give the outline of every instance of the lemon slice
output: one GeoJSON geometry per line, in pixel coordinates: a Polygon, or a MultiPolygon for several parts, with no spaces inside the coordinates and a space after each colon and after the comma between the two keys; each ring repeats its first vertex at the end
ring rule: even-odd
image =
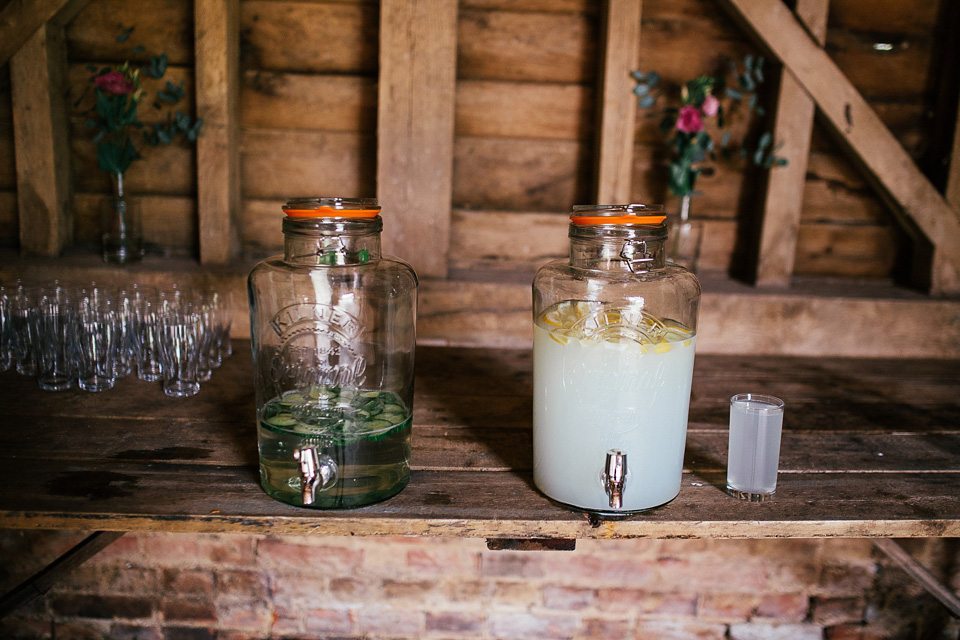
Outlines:
{"type": "Polygon", "coordinates": [[[544,312],[540,317],[541,324],[548,328],[572,329],[576,324],[596,311],[601,307],[601,303],[594,301],[566,300],[553,305],[544,312]]]}

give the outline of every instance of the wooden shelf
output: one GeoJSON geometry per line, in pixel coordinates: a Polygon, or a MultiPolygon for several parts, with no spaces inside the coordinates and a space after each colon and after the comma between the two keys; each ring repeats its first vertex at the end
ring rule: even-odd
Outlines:
{"type": "Polygon", "coordinates": [[[271,499],[259,488],[250,351],[244,342],[237,340],[237,352],[192,399],[167,399],[158,385],[126,377],[111,391],[93,394],[75,389],[58,393],[40,392],[34,379],[7,372],[0,375],[5,418],[0,425],[0,528],[345,535],[397,535],[501,538],[740,537],[901,537],[960,536],[960,360],[908,361],[773,357],[697,356],[682,489],[675,501],[655,510],[623,519],[599,522],[551,502],[534,488],[531,471],[531,352],[523,350],[420,347],[418,351],[411,484],[398,495],[383,503],[355,510],[325,511],[292,507],[271,499]],[[724,493],[727,397],[739,391],[769,392],[785,399],[787,407],[777,496],[766,503],[741,503],[724,493]]]}
{"type": "MultiPolygon", "coordinates": [[[[817,278],[794,278],[790,289],[758,288],[742,284],[719,272],[700,274],[703,296],[698,327],[698,354],[731,354],[960,359],[960,342],[955,324],[960,313],[960,297],[932,297],[885,281],[817,278]]],[[[487,272],[475,271],[453,273],[449,279],[421,279],[418,311],[418,339],[422,344],[527,349],[532,343],[531,302],[530,288],[534,271],[487,272]]],[[[0,252],[0,282],[14,282],[18,277],[38,281],[57,279],[73,282],[97,282],[107,285],[140,283],[166,287],[175,282],[184,287],[210,286],[233,293],[235,337],[249,338],[246,278],[255,261],[240,261],[230,266],[200,266],[195,260],[150,255],[142,263],[124,267],[105,265],[95,253],[71,254],[59,259],[21,258],[8,249],[0,252]]]]}

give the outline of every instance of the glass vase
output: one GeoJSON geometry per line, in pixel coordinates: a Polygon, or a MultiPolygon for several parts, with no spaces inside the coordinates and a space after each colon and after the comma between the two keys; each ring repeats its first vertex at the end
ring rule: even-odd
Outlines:
{"type": "Polygon", "coordinates": [[[690,218],[692,195],[688,194],[681,197],[680,210],[671,225],[667,255],[667,260],[694,273],[698,273],[704,229],[702,221],[692,220],[690,218]]]}
{"type": "Polygon", "coordinates": [[[143,246],[140,204],[139,200],[130,196],[125,187],[123,173],[111,174],[112,189],[110,195],[103,199],[100,206],[102,250],[103,260],[108,263],[125,264],[140,261],[143,255],[143,246]]]}

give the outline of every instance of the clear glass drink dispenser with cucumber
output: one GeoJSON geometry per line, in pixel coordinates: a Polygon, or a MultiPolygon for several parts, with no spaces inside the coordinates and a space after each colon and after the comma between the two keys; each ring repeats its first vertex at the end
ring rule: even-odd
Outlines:
{"type": "Polygon", "coordinates": [[[284,252],[259,263],[248,278],[261,485],[276,500],[299,506],[330,509],[357,507],[386,499],[400,492],[409,482],[413,407],[413,382],[418,278],[405,261],[381,254],[382,210],[375,199],[297,198],[283,206],[284,252]]]}

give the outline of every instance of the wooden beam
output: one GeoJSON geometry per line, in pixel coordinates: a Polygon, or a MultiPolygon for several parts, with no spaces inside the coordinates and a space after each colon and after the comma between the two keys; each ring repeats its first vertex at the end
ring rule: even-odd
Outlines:
{"type": "Polygon", "coordinates": [[[411,262],[420,276],[446,277],[452,192],[457,18],[457,3],[446,0],[384,0],[380,6],[380,70],[378,90],[377,195],[383,208],[384,226],[384,249],[411,262]]]}
{"type": "Polygon", "coordinates": [[[66,99],[66,53],[64,29],[52,22],[42,24],[13,56],[10,63],[17,184],[20,244],[21,252],[26,255],[57,256],[72,242],[73,227],[71,205],[72,195],[68,121],[66,99]]]}
{"type": "Polygon", "coordinates": [[[633,151],[635,132],[636,103],[630,72],[637,68],[641,26],[642,0],[606,0],[603,13],[601,84],[597,109],[599,117],[597,148],[596,202],[602,204],[629,203],[632,196],[633,151]]]}
{"type": "Polygon", "coordinates": [[[947,202],[956,210],[960,210],[960,105],[958,105],[957,112],[957,120],[954,129],[953,144],[952,148],[945,194],[947,202]]]}
{"type": "Polygon", "coordinates": [[[732,16],[743,22],[782,63],[814,100],[830,127],[853,154],[875,186],[891,204],[895,213],[902,216],[908,232],[914,223],[924,238],[917,238],[919,245],[924,239],[934,246],[928,282],[931,293],[943,294],[960,292],[960,213],[951,207],[920,171],[912,159],[838,67],[808,33],[783,3],[766,0],[721,0],[732,16]]]}
{"type": "MultiPolygon", "coordinates": [[[[783,144],[781,154],[789,163],[769,173],[762,211],[763,215],[760,225],[760,236],[754,282],[759,286],[788,287],[792,278],[798,237],[815,109],[815,103],[790,73],[781,73],[773,131],[773,140],[783,144]]],[[[795,9],[796,16],[822,48],[825,41],[829,0],[798,0],[795,9]]]]}
{"type": "Polygon", "coordinates": [[[10,61],[14,54],[36,33],[38,29],[52,19],[56,20],[59,26],[63,26],[85,6],[89,0],[34,0],[30,2],[14,0],[7,3],[0,11],[0,66],[10,61]]]}
{"type": "Polygon", "coordinates": [[[197,207],[198,211],[200,260],[202,264],[228,264],[239,248],[239,229],[236,221],[240,212],[239,95],[239,13],[238,0],[195,0],[196,93],[197,117],[203,119],[202,131],[197,143],[197,207]]]}

